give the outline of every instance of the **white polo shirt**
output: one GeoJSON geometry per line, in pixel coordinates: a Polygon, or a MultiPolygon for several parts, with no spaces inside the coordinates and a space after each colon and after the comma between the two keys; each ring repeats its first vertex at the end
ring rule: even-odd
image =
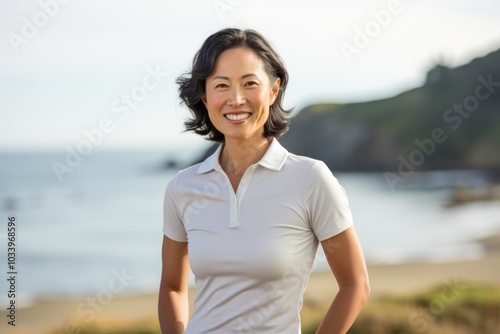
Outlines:
{"type": "Polygon", "coordinates": [[[188,242],[188,252],[191,268],[195,276],[197,291],[195,310],[190,319],[185,334],[227,333],[292,334],[300,333],[300,310],[302,306],[303,294],[309,277],[319,242],[329,238],[343,231],[353,224],[347,196],[324,162],[288,153],[275,138],[261,160],[247,169],[235,194],[226,175],[219,164],[219,158],[223,145],[211,156],[201,163],[180,171],[168,184],[165,195],[164,208],[164,234],[171,239],[182,242],[188,242]]]}

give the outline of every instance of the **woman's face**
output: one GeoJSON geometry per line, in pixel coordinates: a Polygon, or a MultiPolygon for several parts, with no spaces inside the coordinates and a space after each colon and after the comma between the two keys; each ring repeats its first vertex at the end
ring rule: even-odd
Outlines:
{"type": "Polygon", "coordinates": [[[206,80],[206,92],[202,99],[208,111],[209,118],[214,126],[225,136],[225,140],[232,139],[241,139],[264,138],[264,127],[269,115],[269,109],[278,94],[280,82],[279,78],[271,82],[262,61],[256,53],[248,48],[240,47],[224,51],[218,58],[214,71],[206,80]]]}

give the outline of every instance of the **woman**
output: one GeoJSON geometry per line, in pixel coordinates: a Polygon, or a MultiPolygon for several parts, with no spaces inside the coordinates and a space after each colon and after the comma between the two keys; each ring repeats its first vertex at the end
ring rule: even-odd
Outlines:
{"type": "Polygon", "coordinates": [[[368,297],[369,287],[366,267],[354,228],[347,198],[342,188],[323,162],[291,154],[278,143],[277,138],[288,129],[288,111],[283,109],[282,103],[289,76],[280,58],[262,36],[253,30],[225,29],[210,36],[195,56],[191,72],[178,79],[180,96],[194,117],[186,122],[186,128],[221,144],[216,152],[203,162],[179,172],[167,186],[164,205],[164,236],[162,250],[162,273],[159,296],[159,316],[162,332],[195,334],[206,333],[300,333],[300,313],[303,295],[320,242],[340,288],[316,333],[345,333],[352,324],[368,297]],[[194,272],[197,289],[194,312],[189,320],[187,282],[190,269],[194,272]]]}

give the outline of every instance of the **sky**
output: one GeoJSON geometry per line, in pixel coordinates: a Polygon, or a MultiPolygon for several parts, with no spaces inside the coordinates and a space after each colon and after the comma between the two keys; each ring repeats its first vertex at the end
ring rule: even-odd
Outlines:
{"type": "Polygon", "coordinates": [[[309,104],[321,102],[343,103],[384,98],[423,84],[427,70],[440,61],[448,66],[456,66],[500,48],[500,2],[493,0],[469,1],[431,0],[360,0],[356,1],[234,0],[137,1],[121,0],[44,0],[34,1],[0,0],[0,150],[74,150],[84,152],[110,149],[165,149],[173,147],[197,147],[207,141],[193,134],[182,133],[182,121],[189,116],[188,110],[179,104],[175,79],[189,69],[194,54],[209,35],[225,27],[251,28],[261,32],[273,45],[285,62],[291,77],[285,98],[285,106],[298,111],[309,104]]]}

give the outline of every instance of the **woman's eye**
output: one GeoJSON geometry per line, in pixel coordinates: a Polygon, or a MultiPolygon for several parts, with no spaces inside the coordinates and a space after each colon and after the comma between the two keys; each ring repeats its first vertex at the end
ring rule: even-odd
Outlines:
{"type": "Polygon", "coordinates": [[[214,87],[217,88],[227,88],[228,87],[227,84],[221,83],[219,84],[218,84],[214,87]]]}
{"type": "Polygon", "coordinates": [[[257,82],[251,81],[246,83],[245,82],[245,86],[250,86],[257,85],[257,82]]]}

